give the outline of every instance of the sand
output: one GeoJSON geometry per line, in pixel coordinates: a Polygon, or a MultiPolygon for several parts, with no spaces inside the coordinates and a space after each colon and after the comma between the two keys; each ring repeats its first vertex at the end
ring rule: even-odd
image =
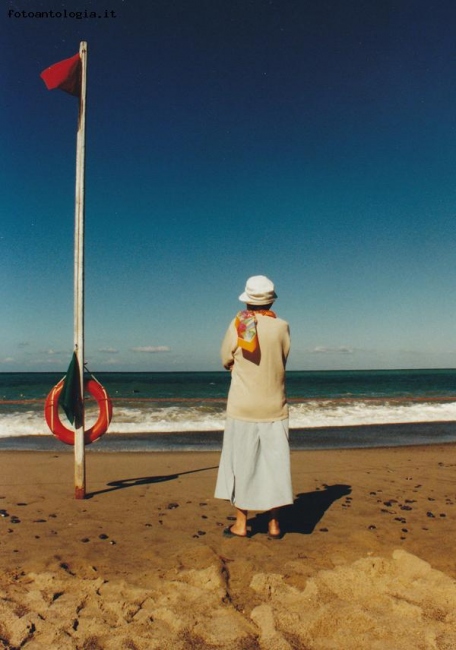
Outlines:
{"type": "Polygon", "coordinates": [[[230,504],[213,499],[218,453],[87,453],[87,499],[74,500],[72,453],[26,452],[3,452],[0,457],[0,648],[108,650],[200,649],[211,648],[250,650],[454,650],[456,646],[456,445],[443,446],[384,449],[292,452],[292,467],[296,504],[283,512],[284,539],[271,541],[265,533],[264,517],[252,512],[250,539],[226,539],[221,534],[233,514],[230,504]]]}

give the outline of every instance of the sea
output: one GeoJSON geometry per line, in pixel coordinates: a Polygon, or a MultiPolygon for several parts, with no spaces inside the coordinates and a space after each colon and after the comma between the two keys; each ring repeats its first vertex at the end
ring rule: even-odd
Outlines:
{"type": "MultiPolygon", "coordinates": [[[[290,408],[290,445],[292,450],[305,449],[367,448],[450,443],[456,441],[456,369],[435,370],[293,371],[287,372],[287,391],[290,408]]],[[[230,379],[228,372],[99,372],[96,377],[106,389],[113,402],[113,417],[107,433],[86,448],[89,452],[108,451],[212,451],[221,449],[227,396],[230,379]]],[[[27,450],[72,451],[72,447],[61,442],[49,430],[44,418],[44,404],[47,394],[62,377],[56,373],[0,373],[0,450],[27,450]]],[[[85,404],[87,428],[97,419],[97,403],[87,395],[85,404]]],[[[65,424],[65,416],[62,412],[61,419],[65,424]]]]}

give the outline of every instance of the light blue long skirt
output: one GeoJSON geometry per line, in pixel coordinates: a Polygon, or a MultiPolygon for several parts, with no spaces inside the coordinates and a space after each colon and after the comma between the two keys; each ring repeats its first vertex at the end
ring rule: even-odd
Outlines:
{"type": "Polygon", "coordinates": [[[222,451],[214,497],[228,500],[239,509],[263,511],[293,503],[293,498],[290,467],[290,457],[288,435],[288,419],[271,422],[249,422],[227,418],[224,434],[222,451]]]}

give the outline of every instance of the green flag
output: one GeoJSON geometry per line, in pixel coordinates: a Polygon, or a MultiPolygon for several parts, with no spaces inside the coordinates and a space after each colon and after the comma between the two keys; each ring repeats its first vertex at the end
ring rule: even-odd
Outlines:
{"type": "Polygon", "coordinates": [[[74,425],[76,429],[80,428],[83,423],[83,400],[80,389],[80,376],[78,360],[75,352],[74,352],[66,375],[64,381],[64,385],[61,393],[59,397],[59,404],[65,412],[69,421],[74,425]]]}

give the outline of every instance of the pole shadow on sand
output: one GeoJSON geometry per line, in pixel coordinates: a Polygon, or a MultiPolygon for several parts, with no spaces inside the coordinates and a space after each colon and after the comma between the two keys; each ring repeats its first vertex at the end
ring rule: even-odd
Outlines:
{"type": "MultiPolygon", "coordinates": [[[[290,533],[311,534],[326,512],[332,505],[337,500],[351,493],[351,486],[342,484],[336,484],[334,485],[323,485],[324,489],[306,493],[301,493],[296,496],[293,504],[282,508],[280,512],[280,523],[283,534],[290,533]]],[[[248,522],[251,527],[251,534],[266,533],[268,529],[268,521],[269,517],[268,513],[261,513],[250,519],[248,522]]]]}
{"type": "Polygon", "coordinates": [[[215,466],[166,475],[142,477],[115,480],[107,483],[108,488],[91,492],[86,495],[87,499],[103,494],[126,488],[147,485],[174,480],[175,480],[184,475],[216,469],[219,467],[215,466]]]}

